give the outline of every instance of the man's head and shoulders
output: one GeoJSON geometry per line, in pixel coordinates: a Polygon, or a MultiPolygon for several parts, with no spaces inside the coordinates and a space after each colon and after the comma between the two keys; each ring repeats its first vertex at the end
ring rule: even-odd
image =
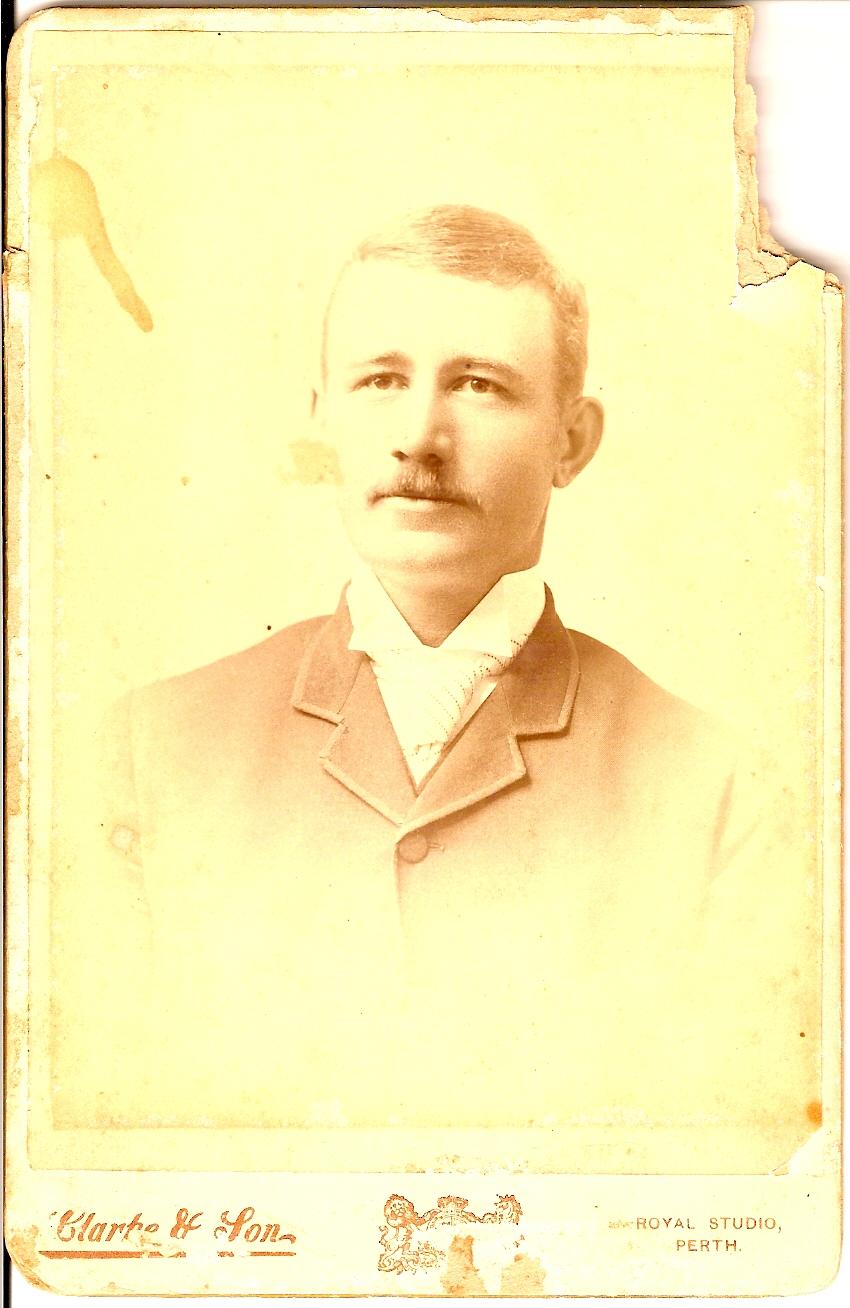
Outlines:
{"type": "Polygon", "coordinates": [[[250,648],[142,692],[146,709],[170,716],[176,728],[196,721],[208,732],[229,715],[283,714],[285,704],[311,706],[307,691],[326,678],[347,678],[363,657],[355,646],[362,627],[401,628],[409,645],[447,651],[471,625],[502,631],[508,644],[520,631],[524,646],[505,684],[513,687],[513,706],[544,696],[544,680],[555,680],[565,690],[560,711],[580,678],[581,704],[592,709],[591,723],[621,736],[631,728],[651,732],[654,725],[685,737],[705,727],[704,716],[658,687],[619,653],[586,634],[564,630],[538,567],[551,492],[567,487],[596,454],[604,426],[599,400],[583,394],[589,321],[583,287],[561,274],[532,234],[504,216],[463,205],[442,206],[406,216],[362,242],[340,272],[325,315],[320,376],[314,392],[314,419],[339,468],[341,517],[357,557],[350,585],[332,618],[308,618],[250,648]]]}
{"type": "MultiPolygon", "coordinates": [[[[736,759],[704,715],[659,688],[615,650],[563,626],[538,568],[549,499],[586,468],[602,438],[602,406],[583,392],[587,317],[581,288],[561,279],[531,234],[495,214],[451,206],[418,215],[364,243],[340,274],[328,311],[314,420],[339,457],[341,514],[359,561],[335,614],[297,624],[237,655],[138,693],[131,717],[132,775],[102,825],[118,855],[137,850],[157,980],[174,1021],[179,1068],[219,1094],[215,1065],[224,1029],[260,1074],[271,1104],[296,1066],[300,1083],[285,1110],[297,1122],[328,1084],[340,1083],[352,1121],[374,1121],[375,1060],[388,1060],[389,1113],[429,1122],[564,1118],[601,1102],[666,1114],[682,1064],[689,1095],[674,1111],[713,1104],[751,1074],[738,1052],[758,1045],[746,1011],[722,1002],[728,949],[750,969],[753,938],[774,939],[776,847],[752,842],[753,812],[729,788],[736,759]],[[438,738],[415,736],[424,718],[454,696],[453,665],[469,682],[438,738]],[[257,1004],[274,1034],[259,1058],[245,1004],[257,1004]],[[711,1057],[692,1041],[683,1061],[683,1035],[709,1024],[711,1057]],[[551,1051],[561,1047],[583,1072],[577,1079],[551,1051]],[[240,984],[221,986],[223,958],[240,984]],[[708,1062],[715,1081],[701,1088],[708,1062]],[[512,1087],[507,1110],[499,1086],[512,1087]]],[[[785,1058],[782,1032],[760,1046],[785,1058]]]]}

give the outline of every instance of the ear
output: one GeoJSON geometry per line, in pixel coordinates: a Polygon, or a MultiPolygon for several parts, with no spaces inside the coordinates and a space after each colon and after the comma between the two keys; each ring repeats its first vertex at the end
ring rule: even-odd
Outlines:
{"type": "Polygon", "coordinates": [[[567,486],[583,469],[597,452],[603,433],[604,415],[601,403],[596,398],[580,396],[567,402],[562,419],[558,458],[553,477],[553,486],[559,488],[567,486]]]}

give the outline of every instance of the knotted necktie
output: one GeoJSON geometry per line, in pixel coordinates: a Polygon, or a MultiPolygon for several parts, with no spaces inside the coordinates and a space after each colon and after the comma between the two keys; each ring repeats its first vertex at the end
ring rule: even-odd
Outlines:
{"type": "Polygon", "coordinates": [[[413,780],[420,785],[439,760],[442,753],[473,716],[496,685],[496,679],[514,661],[536,625],[545,605],[545,588],[536,568],[504,575],[439,647],[422,645],[369,568],[355,564],[347,598],[353,624],[349,647],[368,655],[384,702],[413,780]]]}
{"type": "Polygon", "coordinates": [[[376,664],[376,672],[383,695],[397,702],[401,695],[406,700],[403,718],[396,715],[395,726],[404,755],[415,781],[419,784],[435,766],[447,744],[451,741],[466,718],[470,706],[477,708],[492,688],[487,679],[500,675],[510,664],[523,643],[515,640],[511,656],[470,650],[412,649],[387,650],[376,664]]]}

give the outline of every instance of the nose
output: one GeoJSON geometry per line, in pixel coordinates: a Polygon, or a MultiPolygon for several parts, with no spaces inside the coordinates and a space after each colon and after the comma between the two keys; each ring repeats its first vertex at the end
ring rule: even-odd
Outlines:
{"type": "Polygon", "coordinates": [[[399,414],[400,425],[397,431],[393,456],[400,461],[410,460],[427,465],[442,464],[451,457],[454,441],[453,420],[447,397],[436,387],[427,389],[411,387],[407,394],[403,415],[399,414]]]}

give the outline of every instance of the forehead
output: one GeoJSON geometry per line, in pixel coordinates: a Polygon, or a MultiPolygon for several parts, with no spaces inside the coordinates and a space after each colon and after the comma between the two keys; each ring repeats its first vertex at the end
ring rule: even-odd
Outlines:
{"type": "Polygon", "coordinates": [[[453,357],[498,358],[530,374],[552,372],[555,365],[554,312],[546,291],[529,283],[506,287],[387,260],[374,259],[351,265],[344,271],[329,305],[326,328],[326,360],[329,369],[396,351],[423,363],[453,357]]]}

